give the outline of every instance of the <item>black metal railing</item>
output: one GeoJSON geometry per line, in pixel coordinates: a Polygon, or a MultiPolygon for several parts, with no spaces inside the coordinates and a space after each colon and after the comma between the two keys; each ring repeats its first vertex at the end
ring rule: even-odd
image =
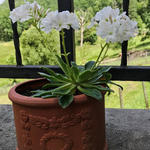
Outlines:
{"type": "MultiPolygon", "coordinates": [[[[13,24],[12,22],[12,26],[14,38],[14,42],[16,55],[16,59],[17,65],[13,66],[7,65],[0,65],[0,78],[36,78],[40,77],[38,74],[38,72],[42,71],[41,66],[23,66],[22,63],[21,53],[20,51],[19,38],[17,30],[17,23],[13,24]]],[[[112,78],[113,80],[132,81],[150,81],[150,67],[146,66],[127,66],[127,55],[128,41],[124,41],[122,45],[121,65],[119,66],[112,66],[112,68],[110,71],[112,74],[112,78]]],[[[75,48],[74,31],[71,29],[64,32],[66,32],[66,36],[65,40],[66,46],[67,51],[71,52],[71,54],[69,58],[70,61],[75,60],[75,48]]],[[[73,0],[58,0],[58,7],[59,11],[68,10],[72,12],[74,11],[74,4],[73,0]]],[[[123,10],[127,12],[127,16],[128,14],[129,4],[129,0],[123,0],[123,10]]],[[[13,10],[15,7],[15,0],[8,0],[9,2],[10,10],[13,10]]],[[[60,72],[60,69],[56,66],[46,66],[48,67],[56,71],[56,72],[60,72]]],[[[61,52],[63,52],[63,49],[61,44],[61,52]]],[[[61,38],[60,36],[60,40],[61,42],[61,38]]]]}

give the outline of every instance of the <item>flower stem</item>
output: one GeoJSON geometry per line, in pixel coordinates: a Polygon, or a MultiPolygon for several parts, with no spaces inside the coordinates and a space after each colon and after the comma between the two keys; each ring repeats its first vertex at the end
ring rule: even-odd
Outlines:
{"type": "Polygon", "coordinates": [[[62,44],[64,52],[64,54],[63,54],[65,58],[67,65],[70,66],[68,58],[68,55],[66,50],[65,41],[65,35],[64,31],[61,31],[60,33],[62,37],[62,44]]]}
{"type": "Polygon", "coordinates": [[[107,43],[105,43],[105,45],[101,47],[101,50],[98,56],[96,61],[91,69],[91,70],[94,69],[99,61],[100,58],[104,50],[107,45],[107,43]]]}
{"type": "Polygon", "coordinates": [[[97,65],[98,65],[104,60],[109,48],[109,44],[107,44],[107,48],[103,56],[100,61],[99,61],[97,65]]]}

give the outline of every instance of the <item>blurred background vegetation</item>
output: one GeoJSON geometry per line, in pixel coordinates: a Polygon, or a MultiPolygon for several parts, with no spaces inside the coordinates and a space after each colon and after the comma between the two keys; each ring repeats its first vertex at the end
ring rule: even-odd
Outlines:
{"type": "MultiPolygon", "coordinates": [[[[100,49],[100,45],[104,43],[104,41],[96,36],[95,28],[89,29],[86,28],[90,23],[91,18],[101,9],[106,6],[110,6],[110,5],[114,8],[120,8],[122,12],[122,0],[84,0],[74,0],[75,6],[75,11],[79,18],[81,28],[76,33],[76,59],[77,63],[81,65],[90,60],[95,60],[98,54],[100,49]]],[[[20,39],[21,48],[21,52],[23,56],[23,65],[42,65],[47,64],[54,65],[56,64],[54,55],[59,52],[59,34],[55,31],[49,34],[44,36],[46,38],[44,39],[39,35],[35,28],[31,26],[31,21],[28,21],[24,23],[18,23],[18,28],[20,39]],[[47,49],[43,47],[43,43],[46,45],[47,49]]],[[[137,37],[134,38],[129,41],[128,54],[128,65],[149,66],[150,64],[150,0],[130,0],[129,17],[134,20],[138,22],[139,33],[137,37]]],[[[124,90],[122,91],[116,87],[112,87],[116,92],[110,95],[111,96],[106,96],[106,107],[113,108],[141,108],[143,109],[148,108],[147,103],[150,104],[150,95],[148,94],[150,91],[150,82],[122,82],[116,81],[124,87],[124,90]]],[[[13,44],[11,24],[9,17],[9,8],[8,3],[6,0],[0,7],[0,49],[1,53],[0,58],[0,65],[15,65],[15,52],[13,44]]],[[[117,43],[111,45],[107,55],[102,64],[105,65],[120,65],[121,51],[121,45],[117,43]]],[[[24,80],[20,79],[21,80],[10,79],[0,79],[0,103],[3,104],[11,103],[8,101],[7,94],[8,90],[15,84],[24,80]]],[[[46,8],[50,8],[52,10],[57,10],[57,0],[36,0],[39,4],[46,8]]],[[[24,0],[16,0],[16,6],[23,4],[24,0]]],[[[29,2],[33,2],[35,0],[28,0],[29,2]]]]}

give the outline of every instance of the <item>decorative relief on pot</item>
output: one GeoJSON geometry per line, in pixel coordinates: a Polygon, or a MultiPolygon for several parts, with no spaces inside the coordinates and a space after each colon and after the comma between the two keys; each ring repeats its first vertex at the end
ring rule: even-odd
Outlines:
{"type": "Polygon", "coordinates": [[[49,120],[48,122],[47,118],[43,117],[33,116],[34,115],[29,115],[29,121],[31,125],[32,123],[32,125],[42,129],[47,130],[49,129],[49,120]]]}
{"type": "Polygon", "coordinates": [[[41,117],[43,116],[37,116],[29,114],[26,113],[28,112],[22,111],[20,113],[21,118],[23,133],[23,137],[22,137],[24,145],[24,148],[26,148],[26,150],[31,150],[32,142],[30,138],[31,136],[30,134],[31,126],[34,126],[43,130],[45,130],[45,133],[40,140],[40,145],[42,145],[42,147],[45,147],[47,143],[51,141],[51,140],[58,139],[63,141],[65,146],[64,146],[62,150],[71,150],[73,146],[73,141],[66,135],[62,133],[59,133],[59,130],[56,129],[64,129],[75,126],[79,124],[80,124],[82,133],[82,141],[83,147],[82,145],[82,150],[97,150],[90,147],[94,147],[93,143],[92,145],[93,138],[90,133],[91,130],[93,130],[92,122],[93,122],[91,118],[91,113],[88,111],[83,110],[80,112],[75,114],[71,114],[59,117],[51,116],[51,118],[41,117]],[[51,131],[48,133],[46,132],[51,131]]]}
{"type": "Polygon", "coordinates": [[[30,133],[31,127],[30,123],[29,122],[29,118],[28,114],[24,111],[20,111],[20,115],[21,121],[23,132],[22,133],[22,137],[23,145],[24,149],[28,150],[32,150],[32,142],[30,133]]]}
{"type": "Polygon", "coordinates": [[[49,143],[52,139],[54,141],[57,140],[61,140],[64,144],[63,148],[60,149],[63,150],[72,150],[73,145],[73,141],[69,138],[69,136],[63,133],[53,132],[48,132],[50,133],[46,133],[40,140],[40,145],[41,145],[43,150],[47,150],[47,147],[51,147],[48,145],[48,141],[49,143]]]}
{"type": "Polygon", "coordinates": [[[40,128],[44,130],[53,129],[66,128],[77,125],[78,124],[82,122],[83,121],[88,119],[89,121],[90,117],[87,115],[90,113],[84,112],[79,112],[81,113],[74,114],[63,116],[57,118],[54,116],[49,119],[45,118],[46,117],[42,117],[31,115],[29,115],[29,120],[30,124],[33,124],[31,125],[38,127],[36,128],[40,128]]]}
{"type": "Polygon", "coordinates": [[[84,111],[84,118],[82,119],[83,121],[81,122],[82,136],[82,143],[83,145],[82,150],[97,150],[95,147],[96,145],[94,141],[95,138],[93,136],[92,132],[91,132],[93,127],[93,125],[92,127],[93,121],[91,119],[91,114],[88,112],[85,113],[84,111]]]}

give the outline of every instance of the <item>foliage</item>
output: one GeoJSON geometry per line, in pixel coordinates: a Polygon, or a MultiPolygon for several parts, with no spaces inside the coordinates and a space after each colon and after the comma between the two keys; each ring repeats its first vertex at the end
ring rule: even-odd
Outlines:
{"type": "Polygon", "coordinates": [[[25,64],[36,65],[43,65],[48,64],[52,65],[56,64],[55,55],[58,54],[59,44],[58,45],[59,38],[58,33],[57,33],[53,31],[53,32],[49,34],[45,34],[43,33],[45,38],[43,40],[43,38],[37,30],[33,27],[32,27],[28,30],[23,32],[23,33],[21,37],[21,44],[23,56],[23,59],[25,64]]]}
{"type": "Polygon", "coordinates": [[[3,41],[10,41],[12,38],[12,32],[13,34],[11,27],[11,23],[8,17],[8,15],[1,15],[0,18],[0,40],[3,41]]]}
{"type": "Polygon", "coordinates": [[[97,40],[97,36],[94,30],[92,29],[86,29],[84,32],[84,42],[87,42],[91,44],[92,46],[97,40]]]}
{"type": "Polygon", "coordinates": [[[135,19],[136,19],[138,15],[137,12],[137,0],[130,0],[129,9],[129,14],[130,18],[135,19]]]}
{"type": "Polygon", "coordinates": [[[41,90],[37,90],[33,92],[35,92],[34,97],[40,97],[45,98],[58,97],[59,99],[59,104],[64,108],[68,107],[72,102],[73,100],[73,95],[80,94],[78,93],[83,93],[88,96],[92,97],[100,101],[101,100],[103,99],[102,92],[103,91],[107,91],[112,92],[112,90],[105,84],[109,83],[113,83],[109,80],[111,79],[111,74],[107,72],[110,70],[110,67],[95,67],[94,69],[93,65],[96,63],[93,61],[89,61],[91,62],[86,63],[84,67],[77,66],[75,62],[72,62],[70,67],[58,56],[57,55],[57,60],[59,65],[64,73],[64,75],[57,73],[56,73],[50,69],[46,68],[44,68],[48,73],[49,74],[43,73],[39,74],[47,79],[50,82],[43,86],[41,90]]]}

